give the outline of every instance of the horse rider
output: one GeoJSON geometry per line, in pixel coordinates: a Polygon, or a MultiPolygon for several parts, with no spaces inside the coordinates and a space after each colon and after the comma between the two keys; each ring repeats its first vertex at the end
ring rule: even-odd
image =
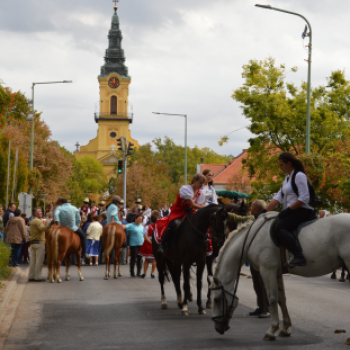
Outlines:
{"type": "Polygon", "coordinates": [[[69,203],[66,198],[60,197],[56,203],[56,208],[54,212],[54,222],[59,224],[60,226],[64,226],[70,229],[79,236],[81,243],[82,251],[81,258],[85,258],[86,252],[86,240],[85,236],[83,232],[79,227],[81,220],[80,213],[78,209],[69,203]]]}
{"type": "MultiPolygon", "coordinates": [[[[109,223],[114,222],[122,225],[122,223],[119,216],[119,209],[122,210],[123,206],[121,197],[117,195],[114,195],[112,198],[111,202],[107,207],[106,213],[107,215],[107,223],[109,223]]],[[[125,230],[125,226],[123,224],[124,228],[125,230]]]]}
{"type": "Polygon", "coordinates": [[[165,252],[175,224],[175,220],[180,218],[186,215],[185,210],[190,208],[195,210],[201,208],[205,206],[205,195],[200,190],[206,182],[206,177],[201,174],[196,174],[193,179],[190,185],[185,185],[181,187],[178,194],[175,202],[171,208],[171,212],[169,216],[161,219],[156,223],[164,222],[164,224],[168,224],[161,241],[161,245],[158,250],[164,254],[165,252]]]}
{"type": "Polygon", "coordinates": [[[302,223],[313,219],[315,215],[314,208],[309,204],[310,198],[310,193],[303,163],[292,154],[288,152],[284,152],[279,155],[278,160],[280,168],[286,175],[281,189],[264,210],[261,211],[257,216],[262,213],[270,211],[276,208],[279,204],[283,204],[283,209],[278,215],[278,220],[275,226],[275,231],[280,244],[286,247],[295,257],[287,263],[289,267],[300,266],[306,266],[306,260],[302,253],[302,249],[297,238],[292,232],[302,223]],[[294,172],[295,184],[297,190],[297,194],[293,188],[293,176],[294,172]]]}

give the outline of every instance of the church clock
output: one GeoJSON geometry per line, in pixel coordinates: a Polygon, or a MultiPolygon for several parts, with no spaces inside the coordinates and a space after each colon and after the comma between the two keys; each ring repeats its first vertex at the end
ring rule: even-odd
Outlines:
{"type": "Polygon", "coordinates": [[[120,84],[119,79],[115,77],[111,77],[108,82],[108,86],[111,88],[116,89],[119,85],[120,84]]]}

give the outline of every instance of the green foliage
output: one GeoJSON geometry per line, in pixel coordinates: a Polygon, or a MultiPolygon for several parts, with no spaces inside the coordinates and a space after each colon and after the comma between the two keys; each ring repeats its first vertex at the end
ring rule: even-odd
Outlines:
{"type": "Polygon", "coordinates": [[[4,280],[8,278],[11,273],[11,269],[8,265],[10,260],[11,250],[8,245],[8,244],[5,243],[0,241],[0,286],[1,284],[1,280],[4,280]]]}
{"type": "MultiPolygon", "coordinates": [[[[258,194],[262,196],[272,193],[279,187],[284,176],[279,169],[277,161],[278,152],[285,151],[303,157],[305,153],[306,127],[307,84],[303,82],[300,87],[285,82],[286,76],[284,65],[277,67],[273,58],[262,61],[252,60],[244,66],[242,75],[245,80],[243,86],[234,91],[232,98],[241,104],[243,114],[251,123],[249,130],[255,135],[249,141],[248,156],[244,163],[250,175],[255,181],[253,185],[258,194]]],[[[325,159],[333,148],[336,141],[346,142],[350,136],[349,110],[350,106],[350,84],[342,71],[334,71],[327,80],[327,87],[321,86],[311,89],[311,149],[314,159],[318,156],[317,163],[309,164],[308,171],[310,178],[323,193],[320,182],[322,169],[317,164],[326,164],[325,159]]],[[[348,164],[343,170],[344,178],[350,169],[348,164]]],[[[332,200],[327,193],[327,199],[332,200]]],[[[292,68],[292,72],[297,69],[292,68]]]]}
{"type": "MultiPolygon", "coordinates": [[[[176,144],[169,138],[165,136],[164,140],[157,138],[152,141],[156,148],[155,154],[171,168],[169,174],[173,183],[178,183],[183,180],[184,168],[184,147],[176,144]]],[[[192,176],[196,174],[197,166],[200,162],[201,157],[203,157],[206,164],[227,164],[233,157],[224,156],[220,155],[208,148],[203,148],[201,149],[196,146],[193,148],[187,147],[187,169],[189,178],[188,181],[190,181],[192,176]]]]}
{"type": "Polygon", "coordinates": [[[106,176],[104,172],[102,164],[92,157],[84,157],[79,159],[65,149],[65,156],[70,158],[73,166],[73,171],[72,175],[68,181],[67,185],[70,198],[73,204],[77,206],[81,204],[88,193],[101,193],[108,189],[108,184],[106,176]]]}

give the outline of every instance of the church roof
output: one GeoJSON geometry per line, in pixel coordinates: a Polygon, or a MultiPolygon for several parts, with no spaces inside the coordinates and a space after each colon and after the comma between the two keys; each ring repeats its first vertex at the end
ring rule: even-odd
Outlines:
{"type": "Polygon", "coordinates": [[[101,72],[99,77],[106,77],[112,73],[116,73],[124,77],[128,77],[128,69],[125,65],[125,60],[124,51],[122,48],[121,43],[123,38],[121,30],[119,28],[119,18],[117,12],[117,5],[114,8],[115,14],[112,16],[111,27],[108,34],[109,45],[104,57],[105,63],[101,68],[101,72]]]}

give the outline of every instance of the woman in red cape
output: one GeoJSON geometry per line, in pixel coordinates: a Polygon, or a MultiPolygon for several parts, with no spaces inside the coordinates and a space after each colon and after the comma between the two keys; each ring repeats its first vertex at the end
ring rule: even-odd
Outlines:
{"type": "Polygon", "coordinates": [[[145,227],[144,242],[142,246],[139,251],[138,255],[142,255],[145,259],[144,266],[144,273],[140,277],[145,278],[147,271],[149,263],[153,264],[152,265],[151,278],[154,278],[154,274],[156,267],[156,261],[154,258],[152,248],[152,236],[155,226],[155,224],[160,217],[160,212],[156,210],[154,210],[151,214],[151,223],[150,225],[145,227]]]}
{"type": "Polygon", "coordinates": [[[201,193],[200,188],[205,184],[206,180],[205,176],[201,174],[196,174],[193,179],[191,184],[182,186],[180,189],[175,202],[171,207],[171,212],[169,216],[158,220],[155,226],[155,237],[157,242],[161,244],[159,251],[164,253],[166,246],[166,244],[170,237],[172,232],[173,221],[189,214],[184,211],[189,208],[195,209],[199,209],[205,206],[205,196],[201,193]]]}

